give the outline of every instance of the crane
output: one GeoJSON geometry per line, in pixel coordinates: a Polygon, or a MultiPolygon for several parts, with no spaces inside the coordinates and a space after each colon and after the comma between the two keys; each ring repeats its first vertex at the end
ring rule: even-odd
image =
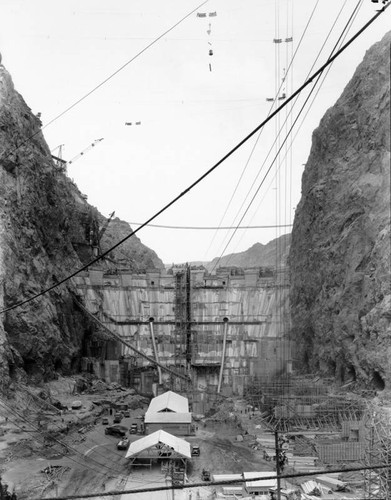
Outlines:
{"type": "Polygon", "coordinates": [[[51,155],[57,168],[63,171],[66,171],[66,162],[63,158],[62,156],[62,152],[64,145],[65,144],[61,144],[52,150],[51,151],[51,155]],[[53,155],[54,150],[55,151],[58,150],[57,155],[53,155]]]}
{"type": "Polygon", "coordinates": [[[114,210],[109,216],[100,229],[99,230],[96,226],[94,231],[93,229],[93,234],[91,240],[91,244],[93,251],[93,256],[95,257],[99,255],[101,253],[100,242],[109,225],[115,214],[114,210]]]}
{"type": "Polygon", "coordinates": [[[68,160],[68,164],[72,164],[73,163],[95,146],[95,145],[104,140],[104,138],[100,138],[95,140],[86,148],[74,157],[69,161],[68,160]]]}

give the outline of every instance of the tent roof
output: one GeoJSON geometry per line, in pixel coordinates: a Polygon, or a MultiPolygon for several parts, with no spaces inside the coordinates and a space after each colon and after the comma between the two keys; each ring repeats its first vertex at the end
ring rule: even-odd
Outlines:
{"type": "Polygon", "coordinates": [[[191,413],[182,413],[166,412],[162,412],[154,413],[156,412],[147,411],[145,415],[145,419],[144,420],[145,424],[152,423],[183,423],[190,424],[192,419],[191,417],[191,413]]]}
{"type": "Polygon", "coordinates": [[[159,430],[145,437],[131,443],[127,451],[125,458],[129,458],[133,457],[142,452],[160,443],[168,446],[172,448],[177,453],[187,458],[191,458],[190,443],[184,440],[170,434],[162,430],[159,430]]]}
{"type": "Polygon", "coordinates": [[[251,479],[261,477],[266,477],[275,476],[277,472],[268,471],[266,472],[243,472],[243,477],[245,481],[245,487],[248,488],[260,487],[265,488],[271,488],[276,487],[277,483],[277,479],[259,480],[251,481],[251,479]]]}
{"type": "Polygon", "coordinates": [[[147,412],[157,413],[163,411],[167,409],[177,413],[185,413],[189,412],[189,407],[187,398],[175,393],[171,391],[168,391],[152,399],[149,406],[147,412]]]}
{"type": "MultiPolygon", "coordinates": [[[[212,474],[213,481],[231,481],[236,480],[239,482],[241,482],[243,478],[242,474],[240,473],[236,473],[238,474],[212,474]]],[[[228,485],[226,486],[230,486],[232,485],[228,485]]]]}

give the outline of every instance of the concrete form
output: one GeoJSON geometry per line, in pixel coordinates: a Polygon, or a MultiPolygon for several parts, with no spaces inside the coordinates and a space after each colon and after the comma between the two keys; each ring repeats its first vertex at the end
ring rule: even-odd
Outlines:
{"type": "MultiPolygon", "coordinates": [[[[73,278],[88,310],[111,329],[149,356],[159,360],[163,365],[190,373],[195,391],[216,393],[221,372],[221,393],[225,395],[236,394],[241,395],[249,377],[267,375],[272,376],[290,369],[293,360],[288,345],[281,340],[289,331],[289,313],[287,273],[282,272],[266,277],[261,269],[233,270],[227,269],[216,275],[210,275],[203,269],[190,269],[188,281],[184,275],[155,270],[137,274],[123,270],[113,274],[104,274],[102,270],[92,269],[73,278]],[[225,352],[223,361],[224,317],[229,319],[226,335],[225,352]],[[153,340],[151,334],[150,321],[153,317],[153,340]]],[[[141,369],[150,366],[147,361],[136,358],[130,349],[115,342],[107,342],[106,350],[99,375],[103,374],[106,381],[125,383],[141,369]]],[[[180,381],[171,381],[174,391],[185,390],[180,381]]],[[[169,376],[163,372],[163,382],[168,383],[169,376]]]]}

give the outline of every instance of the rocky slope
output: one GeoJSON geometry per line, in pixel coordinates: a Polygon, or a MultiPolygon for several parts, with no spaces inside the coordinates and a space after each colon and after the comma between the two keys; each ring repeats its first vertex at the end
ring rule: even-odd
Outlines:
{"type": "MultiPolygon", "coordinates": [[[[103,238],[99,243],[99,233],[105,222],[104,217],[96,209],[87,203],[86,199],[66,175],[63,165],[55,164],[41,132],[41,121],[33,115],[21,96],[15,91],[10,75],[0,64],[0,309],[9,307],[52,285],[91,260],[95,248],[95,254],[100,245],[104,251],[109,244],[122,238],[131,228],[117,218],[109,225],[103,238]]],[[[29,380],[38,381],[55,376],[55,372],[69,373],[78,369],[84,339],[93,327],[75,307],[72,297],[74,293],[72,282],[70,281],[60,287],[32,302],[0,315],[0,379],[5,387],[9,384],[9,376],[27,373],[29,380]]],[[[157,255],[143,245],[137,237],[133,237],[112,254],[102,265],[107,267],[124,266],[133,270],[154,267],[164,267],[157,255]],[[117,261],[120,251],[122,260],[117,261]]]]}
{"type": "Polygon", "coordinates": [[[307,369],[333,375],[341,382],[355,380],[378,389],[390,388],[391,379],[391,339],[390,236],[390,55],[391,32],[370,49],[337,103],[327,111],[313,137],[312,147],[302,180],[302,198],[296,210],[289,261],[291,270],[291,297],[293,336],[300,344],[299,351],[307,369]]]}
{"type": "Polygon", "coordinates": [[[209,264],[204,264],[207,269],[214,269],[217,262],[220,267],[228,266],[248,268],[253,267],[278,267],[286,265],[289,252],[291,236],[290,234],[286,234],[275,239],[266,244],[257,243],[245,251],[224,256],[220,260],[216,257],[209,264]]]}
{"type": "MultiPolygon", "coordinates": [[[[106,264],[116,267],[121,267],[139,271],[143,271],[148,268],[164,268],[164,264],[154,251],[142,244],[137,235],[133,237],[112,251],[111,251],[106,260],[106,264]]],[[[131,233],[132,229],[128,223],[118,218],[114,218],[108,226],[101,240],[100,244],[102,253],[110,249],[114,244],[126,236],[131,233]]]]}
{"type": "Polygon", "coordinates": [[[261,243],[255,243],[253,246],[242,252],[225,255],[220,260],[217,256],[210,262],[203,265],[209,270],[214,269],[216,264],[220,267],[225,267],[225,266],[249,268],[250,267],[278,267],[285,266],[287,262],[289,251],[291,238],[291,234],[284,234],[264,245],[261,243]]]}

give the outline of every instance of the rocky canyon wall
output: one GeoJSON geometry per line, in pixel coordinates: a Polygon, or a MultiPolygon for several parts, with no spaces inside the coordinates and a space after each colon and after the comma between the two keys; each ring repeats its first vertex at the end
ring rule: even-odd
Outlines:
{"type": "Polygon", "coordinates": [[[300,346],[299,350],[306,369],[333,376],[341,382],[356,381],[378,389],[389,388],[391,383],[391,304],[390,277],[390,55],[391,33],[389,33],[369,50],[336,104],[328,110],[313,134],[312,146],[302,179],[302,196],[295,216],[289,260],[291,275],[292,336],[300,346]]]}
{"type": "MultiPolygon", "coordinates": [[[[40,119],[33,114],[22,98],[15,90],[10,76],[4,67],[0,64],[0,308],[6,308],[26,299],[57,282],[92,259],[90,236],[92,226],[98,229],[106,221],[96,208],[89,205],[74,183],[67,177],[64,167],[54,162],[42,134],[40,119]]],[[[75,309],[73,299],[74,285],[70,281],[62,286],[25,305],[0,315],[0,379],[7,385],[14,374],[27,374],[29,380],[36,382],[54,377],[56,372],[67,373],[77,370],[83,347],[83,338],[93,327],[79,310],[75,309]]],[[[143,245],[135,236],[121,246],[121,265],[133,269],[164,266],[156,254],[143,245]]],[[[118,240],[131,231],[130,226],[116,218],[102,240],[102,250],[107,249],[110,243],[118,240]]],[[[113,252],[110,259],[101,264],[104,268],[116,267],[118,252],[113,252]]]]}

